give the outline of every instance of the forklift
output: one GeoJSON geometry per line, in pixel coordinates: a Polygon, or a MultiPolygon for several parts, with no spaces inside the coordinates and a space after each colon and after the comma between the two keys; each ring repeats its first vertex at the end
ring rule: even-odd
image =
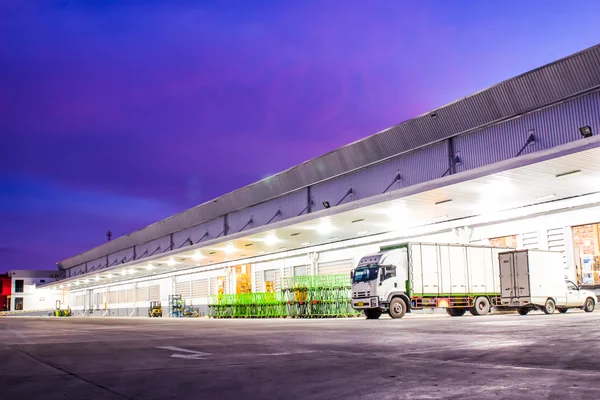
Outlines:
{"type": "Polygon", "coordinates": [[[162,317],[162,306],[160,301],[152,301],[151,303],[150,301],[149,313],[149,317],[153,318],[154,317],[159,318],[157,317],[162,317]]]}

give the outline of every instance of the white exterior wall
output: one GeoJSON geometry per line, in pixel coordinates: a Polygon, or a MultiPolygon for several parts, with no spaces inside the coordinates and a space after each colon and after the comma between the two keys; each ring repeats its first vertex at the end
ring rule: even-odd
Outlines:
{"type": "Polygon", "coordinates": [[[15,311],[16,298],[23,298],[23,311],[31,311],[38,310],[55,309],[57,300],[64,301],[66,297],[62,291],[50,289],[38,289],[37,286],[50,282],[56,281],[60,273],[57,271],[36,271],[20,270],[7,272],[12,279],[12,285],[10,299],[10,310],[15,311]],[[16,293],[15,288],[16,280],[23,280],[23,292],[16,293]]]}

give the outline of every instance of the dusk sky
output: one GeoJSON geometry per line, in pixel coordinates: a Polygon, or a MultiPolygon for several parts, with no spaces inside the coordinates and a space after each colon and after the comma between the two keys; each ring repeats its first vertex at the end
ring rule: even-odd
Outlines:
{"type": "Polygon", "coordinates": [[[0,272],[12,269],[53,269],[55,263],[105,242],[109,228],[115,238],[472,93],[600,42],[600,1],[335,1],[186,1],[172,2],[146,1],[7,1],[0,1],[0,272]]]}

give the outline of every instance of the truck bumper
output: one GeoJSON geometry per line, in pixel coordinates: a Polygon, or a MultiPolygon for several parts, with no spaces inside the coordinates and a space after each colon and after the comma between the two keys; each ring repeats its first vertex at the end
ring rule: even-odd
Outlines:
{"type": "Polygon", "coordinates": [[[376,297],[370,297],[368,298],[362,298],[352,299],[352,306],[353,308],[358,310],[362,309],[375,308],[379,308],[379,299],[376,297]]]}
{"type": "Polygon", "coordinates": [[[520,298],[522,299],[516,298],[511,299],[507,298],[502,298],[500,302],[500,305],[504,307],[521,307],[529,305],[531,305],[531,303],[530,299],[520,298]]]}

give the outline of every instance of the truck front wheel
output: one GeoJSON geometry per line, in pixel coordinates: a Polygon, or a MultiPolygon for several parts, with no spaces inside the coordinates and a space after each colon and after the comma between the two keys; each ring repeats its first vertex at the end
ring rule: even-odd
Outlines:
{"type": "Polygon", "coordinates": [[[519,307],[517,310],[518,314],[523,315],[523,316],[528,314],[530,310],[528,309],[530,308],[519,307]]]}
{"type": "Polygon", "coordinates": [[[405,315],[407,308],[405,301],[401,298],[397,297],[392,299],[389,306],[389,314],[391,318],[397,319],[401,318],[405,315]]]}
{"type": "Polygon", "coordinates": [[[474,305],[471,309],[470,311],[472,315],[477,316],[485,315],[489,313],[491,307],[490,302],[488,298],[483,296],[481,297],[477,297],[475,300],[474,305]]]}
{"type": "Polygon", "coordinates": [[[382,311],[378,309],[366,309],[365,308],[364,313],[367,319],[379,319],[382,313],[382,311]]]}

